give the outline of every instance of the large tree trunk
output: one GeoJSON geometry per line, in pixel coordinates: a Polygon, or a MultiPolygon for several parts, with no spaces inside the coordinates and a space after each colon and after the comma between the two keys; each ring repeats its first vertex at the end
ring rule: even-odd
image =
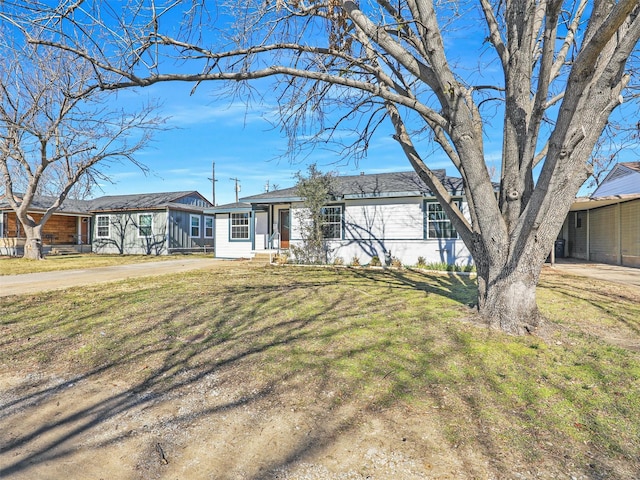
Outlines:
{"type": "Polygon", "coordinates": [[[41,233],[42,225],[32,226],[23,225],[25,233],[26,239],[24,250],[23,258],[27,259],[38,260],[43,259],[42,239],[41,233]]]}
{"type": "Polygon", "coordinates": [[[519,268],[511,269],[507,267],[497,268],[478,268],[478,310],[489,326],[507,333],[517,335],[530,334],[535,332],[541,324],[542,318],[537,306],[536,297],[536,287],[539,276],[539,270],[533,265],[526,269],[519,268]]]}

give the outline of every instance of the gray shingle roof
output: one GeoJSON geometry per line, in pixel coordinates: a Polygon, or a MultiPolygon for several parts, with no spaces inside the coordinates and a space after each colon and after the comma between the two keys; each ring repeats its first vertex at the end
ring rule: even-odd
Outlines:
{"type": "MultiPolygon", "coordinates": [[[[66,199],[56,212],[63,213],[85,214],[89,212],[90,201],[84,200],[66,199]]],[[[32,201],[30,210],[37,211],[45,211],[55,202],[55,198],[50,196],[35,196],[32,201]]],[[[10,208],[9,203],[5,200],[4,195],[0,197],[0,208],[10,208]]],[[[23,195],[18,193],[14,195],[20,199],[23,195]]]]}
{"type": "Polygon", "coordinates": [[[243,202],[231,203],[216,206],[207,210],[214,211],[222,211],[226,212],[232,210],[251,210],[251,204],[243,202]]]}
{"type": "MultiPolygon", "coordinates": [[[[408,172],[401,172],[334,177],[333,188],[333,194],[336,199],[353,198],[418,196],[432,196],[431,192],[414,170],[408,172]]],[[[261,194],[242,198],[242,202],[259,203],[276,203],[280,201],[294,201],[300,199],[295,186],[261,194]]],[[[463,184],[460,178],[447,176],[444,170],[434,171],[451,195],[463,195],[463,184]]]]}
{"type": "Polygon", "coordinates": [[[619,164],[627,168],[640,172],[640,162],[621,162],[619,164]]]}
{"type": "MultiPolygon", "coordinates": [[[[132,210],[153,209],[164,208],[182,198],[191,195],[200,195],[194,191],[183,191],[179,192],[171,192],[107,196],[99,197],[90,201],[90,212],[132,210]]],[[[184,207],[193,207],[189,205],[181,205],[184,207]]]]}
{"type": "MultiPolygon", "coordinates": [[[[177,202],[183,198],[189,196],[201,197],[197,191],[181,191],[179,192],[172,192],[140,194],[109,196],[104,196],[89,200],[82,200],[66,199],[56,212],[63,213],[88,214],[96,212],[160,209],[168,207],[175,209],[182,209],[198,211],[202,211],[205,207],[177,202]]],[[[32,202],[30,210],[39,211],[48,209],[54,201],[54,197],[42,196],[35,196],[32,202]]],[[[9,208],[8,202],[0,197],[0,207],[9,208]]],[[[21,197],[20,193],[15,196],[21,197]]]]}

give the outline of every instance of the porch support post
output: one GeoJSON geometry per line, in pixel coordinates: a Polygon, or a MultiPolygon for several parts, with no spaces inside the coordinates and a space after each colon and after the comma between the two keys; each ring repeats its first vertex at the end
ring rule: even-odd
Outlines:
{"type": "Polygon", "coordinates": [[[77,218],[76,216],[76,244],[80,245],[81,243],[82,245],[82,217],[78,216],[77,218]]]}

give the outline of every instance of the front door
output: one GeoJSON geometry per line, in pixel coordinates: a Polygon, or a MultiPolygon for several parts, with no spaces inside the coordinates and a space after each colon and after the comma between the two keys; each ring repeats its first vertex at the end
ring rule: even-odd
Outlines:
{"type": "Polygon", "coordinates": [[[290,232],[290,219],[289,210],[279,210],[279,223],[280,244],[280,248],[287,249],[289,248],[290,232]]]}

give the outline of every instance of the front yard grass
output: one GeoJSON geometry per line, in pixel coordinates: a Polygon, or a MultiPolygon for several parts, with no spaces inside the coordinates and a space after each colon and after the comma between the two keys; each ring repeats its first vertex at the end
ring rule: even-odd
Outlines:
{"type": "Polygon", "coordinates": [[[429,415],[444,433],[449,449],[472,451],[486,459],[488,475],[510,478],[514,471],[546,475],[572,471],[586,478],[633,478],[640,470],[640,296],[637,289],[558,274],[544,274],[539,290],[539,304],[550,320],[540,336],[510,337],[476,324],[471,306],[475,300],[475,280],[460,276],[427,274],[408,270],[383,270],[238,266],[229,270],[200,271],[98,286],[3,299],[0,308],[0,370],[25,372],[40,371],[52,375],[88,375],[98,371],[124,378],[144,391],[170,391],[185,372],[206,372],[233,367],[249,385],[286,385],[302,404],[305,396],[330,389],[336,406],[352,401],[360,411],[372,416],[400,403],[419,416],[429,415]]]}
{"type": "MultiPolygon", "coordinates": [[[[63,270],[86,269],[100,267],[122,265],[135,263],[152,262],[170,260],[176,260],[182,256],[164,255],[118,255],[78,254],[76,255],[46,256],[43,260],[32,260],[20,258],[8,257],[0,258],[0,275],[9,275],[45,272],[63,270]]],[[[198,254],[193,256],[202,257],[206,255],[198,254]]]]}

